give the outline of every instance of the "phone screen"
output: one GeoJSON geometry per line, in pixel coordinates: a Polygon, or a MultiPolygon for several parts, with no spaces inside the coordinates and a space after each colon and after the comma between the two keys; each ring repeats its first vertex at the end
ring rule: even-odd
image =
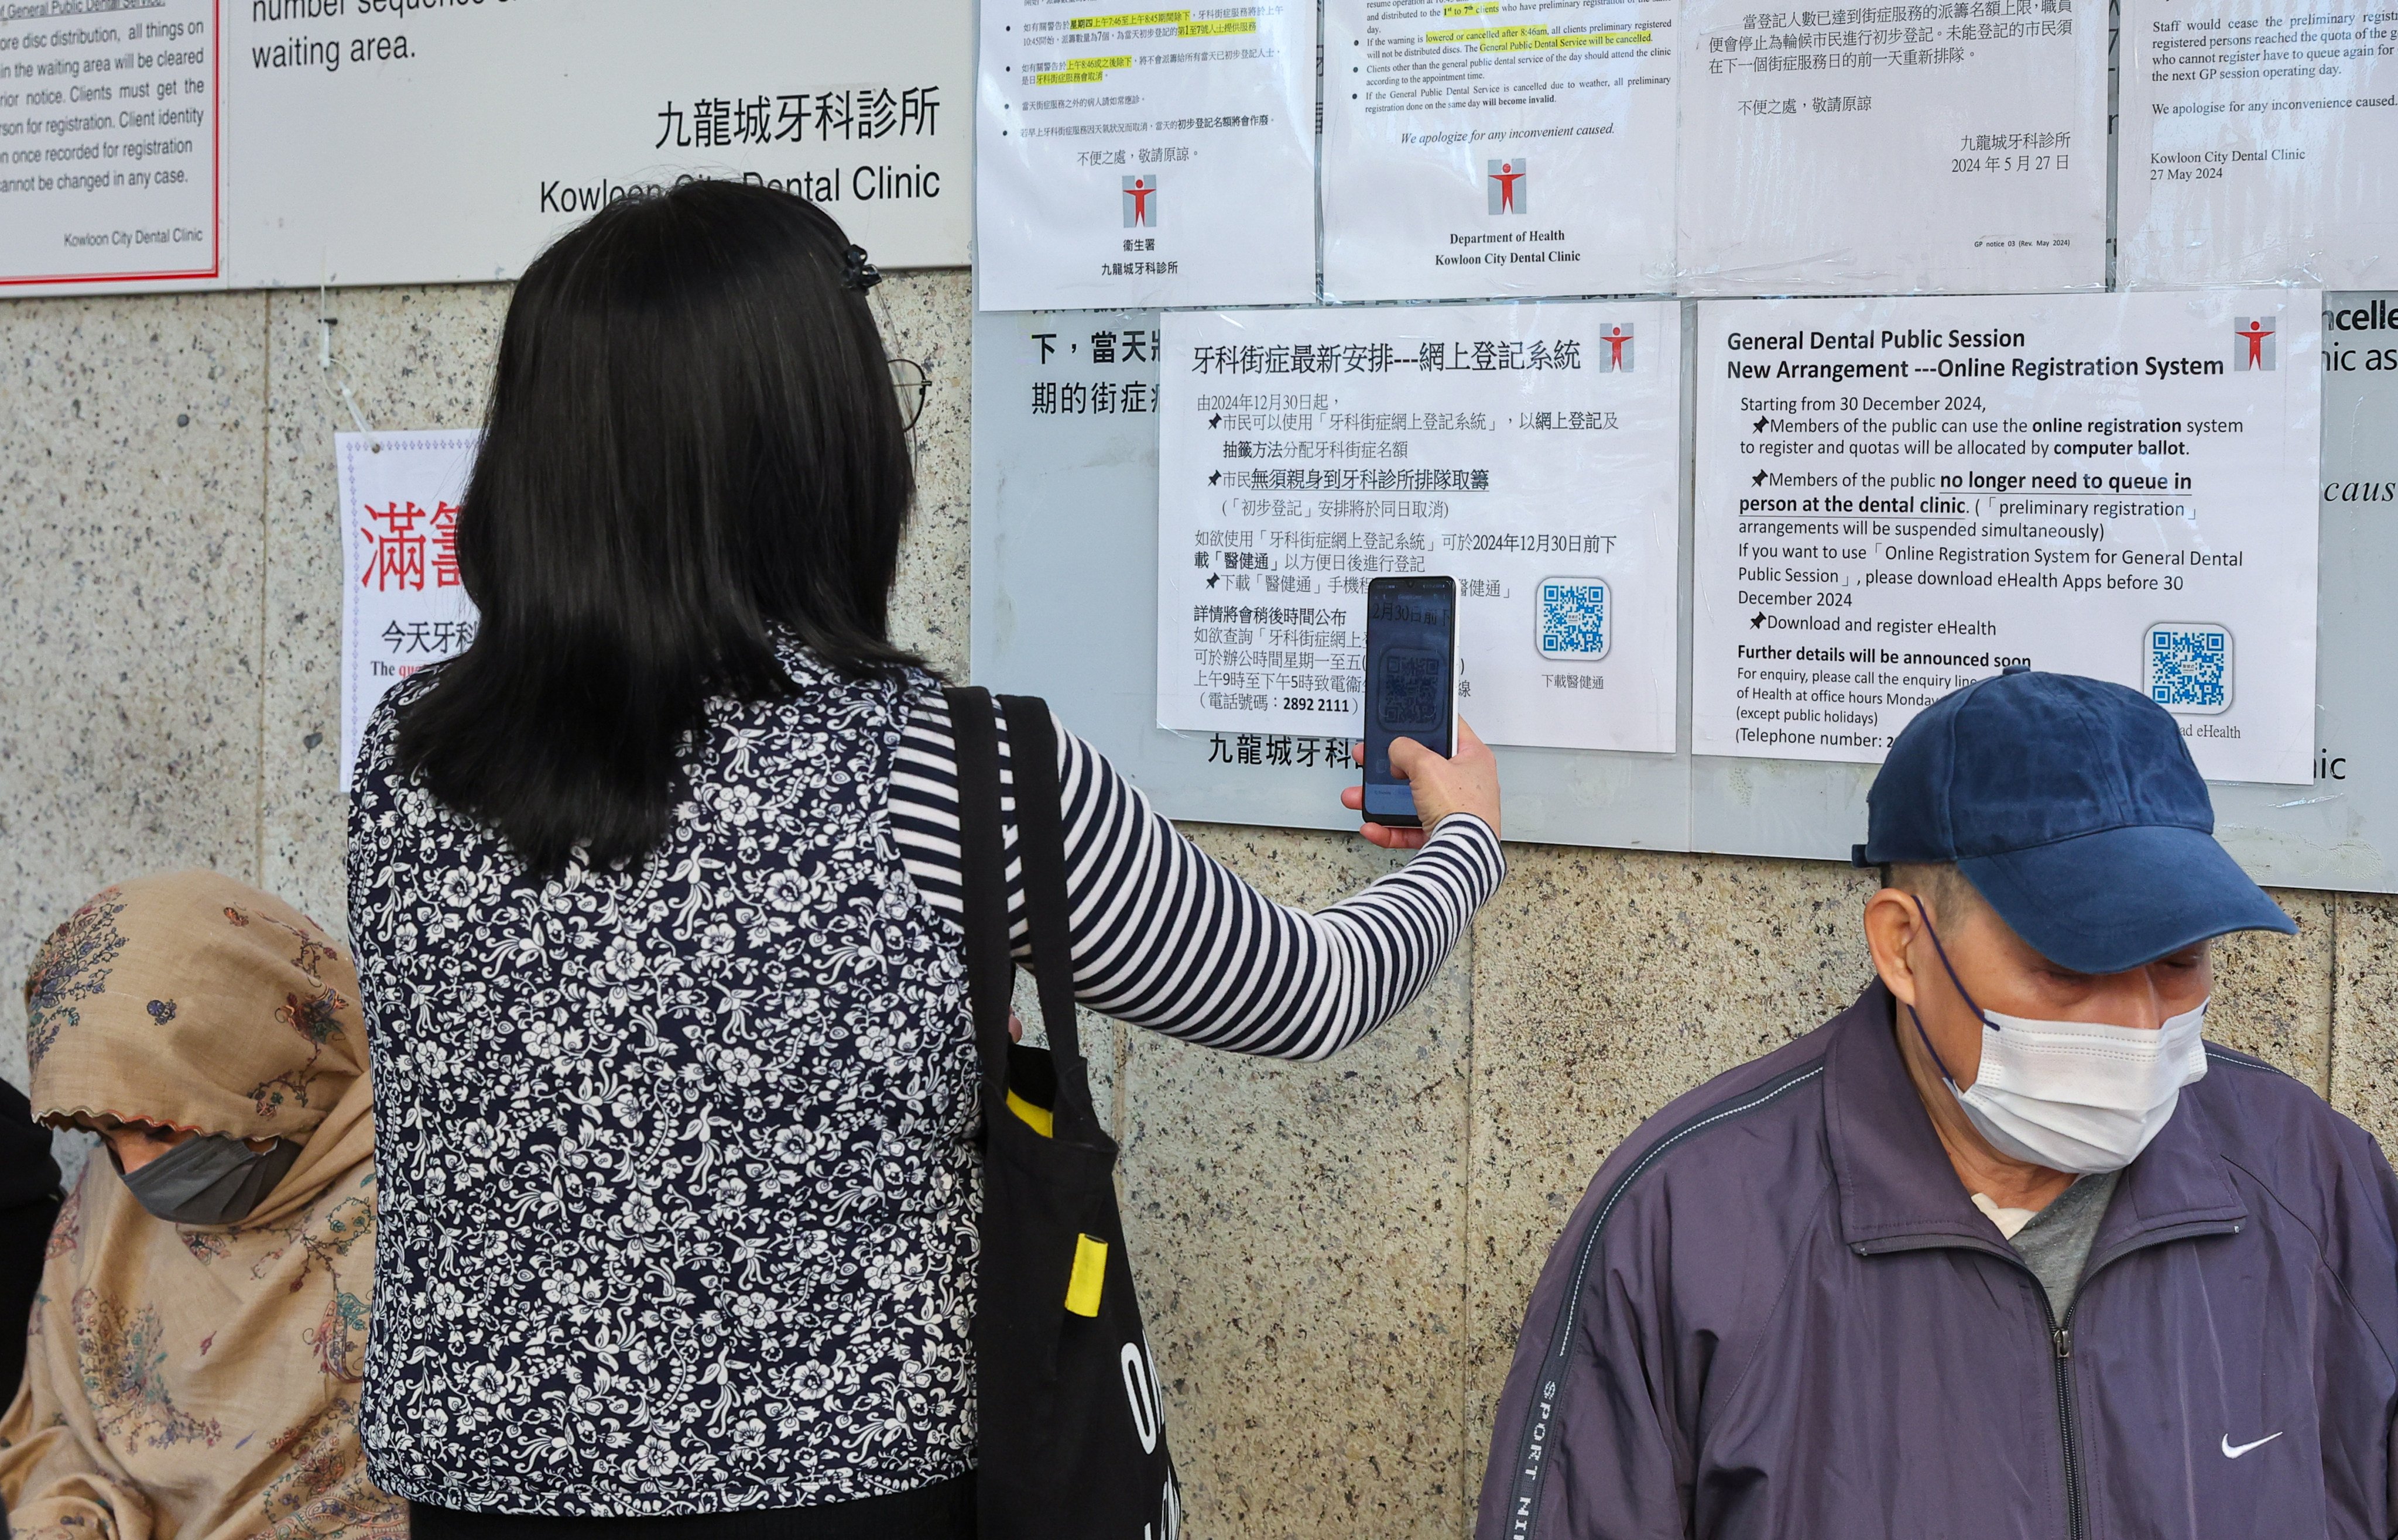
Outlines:
{"type": "Polygon", "coordinates": [[[1393,775],[1388,750],[1394,738],[1409,737],[1446,757],[1454,755],[1455,584],[1448,577],[1376,579],[1369,584],[1367,606],[1363,797],[1365,817],[1377,823],[1416,824],[1415,804],[1408,783],[1393,775]]]}

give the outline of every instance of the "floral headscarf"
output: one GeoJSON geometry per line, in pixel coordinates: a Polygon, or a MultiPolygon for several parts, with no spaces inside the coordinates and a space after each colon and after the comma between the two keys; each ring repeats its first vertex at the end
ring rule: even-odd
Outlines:
{"type": "Polygon", "coordinates": [[[104,891],[77,910],[43,945],[26,986],[33,1112],[54,1126],[134,1120],[204,1133],[301,1141],[301,1155],[259,1207],[236,1225],[176,1225],[143,1211],[104,1154],[88,1161],[56,1225],[31,1331],[25,1382],[0,1425],[0,1491],[15,1536],[52,1540],[402,1540],[406,1507],[367,1481],[354,1418],[368,1318],[375,1216],[371,1105],[355,970],[321,929],[281,902],[214,873],[192,872],[130,881],[104,891]]]}
{"type": "Polygon", "coordinates": [[[79,908],[43,945],[27,982],[28,1047],[35,1116],[60,1125],[111,1117],[251,1138],[309,1136],[363,1073],[364,1033],[355,972],[346,957],[314,923],[278,901],[211,872],[188,872],[131,881],[105,890],[79,908]]]}

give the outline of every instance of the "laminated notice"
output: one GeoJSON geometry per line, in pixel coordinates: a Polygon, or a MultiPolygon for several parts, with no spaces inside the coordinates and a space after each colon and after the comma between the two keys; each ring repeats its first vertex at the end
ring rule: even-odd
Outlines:
{"type": "Polygon", "coordinates": [[[1327,0],[1323,195],[1325,296],[1340,301],[1670,291],[1671,287],[1677,8],[1665,0],[1433,0],[1395,7],[1371,0],[1327,0]]]}
{"type": "Polygon", "coordinates": [[[344,556],[342,679],[342,778],[347,792],[366,726],[386,690],[420,669],[464,650],[477,633],[478,613],[465,594],[456,554],[456,520],[482,435],[473,430],[336,435],[337,485],[344,556]]]}
{"type": "Polygon", "coordinates": [[[2175,716],[2203,774],[2216,780],[2305,783],[2314,773],[2321,294],[2302,289],[2206,294],[1724,302],[1700,306],[1693,618],[1693,752],[1704,754],[1875,762],[1917,712],[1948,691],[2015,664],[2107,678],[2140,690],[2175,716]]]}
{"type": "Polygon", "coordinates": [[[242,0],[223,5],[228,38],[228,270],[235,288],[513,279],[555,237],[613,205],[707,178],[780,189],[812,200],[884,270],[963,264],[970,233],[973,44],[970,0],[879,0],[875,5],[793,5],[788,0],[718,0],[673,6],[650,0],[573,0],[572,5],[407,0],[242,0]]]}
{"type": "Polygon", "coordinates": [[[983,310],[1311,302],[1315,297],[1314,135],[1316,19],[1314,7],[1287,0],[1202,9],[1126,8],[1109,0],[981,0],[977,131],[977,296],[983,310]]]}
{"type": "Polygon", "coordinates": [[[221,47],[216,0],[149,0],[141,5],[17,3],[0,9],[0,295],[26,286],[92,284],[118,289],[211,286],[221,273],[221,47]]]}
{"type": "Polygon", "coordinates": [[[1762,12],[1742,0],[1688,0],[1683,7],[1677,253],[1684,292],[1704,295],[2027,291],[2100,288],[2105,282],[2108,12],[2096,0],[1947,0],[1762,12]]]}
{"type": "Polygon", "coordinates": [[[2129,0],[2122,8],[2119,274],[2126,288],[2156,288],[2256,282],[2293,282],[2338,289],[2386,285],[2398,238],[2398,17],[2353,7],[2297,7],[2248,0],[2129,0]]]}
{"type": "Polygon", "coordinates": [[[1354,736],[1361,730],[1366,596],[1374,577],[1448,576],[1457,581],[1460,714],[1489,743],[1670,753],[1676,725],[1680,331],[1676,303],[1628,302],[1170,313],[1161,322],[1157,697],[1161,727],[1215,733],[1354,736]]]}

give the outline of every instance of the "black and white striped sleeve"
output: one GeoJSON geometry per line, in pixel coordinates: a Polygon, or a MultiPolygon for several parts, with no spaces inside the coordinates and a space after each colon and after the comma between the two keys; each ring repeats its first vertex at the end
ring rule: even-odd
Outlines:
{"type": "MultiPolygon", "coordinates": [[[[1498,837],[1478,817],[1448,817],[1407,866],[1317,913],[1275,904],[1192,844],[1097,752],[1059,726],[1057,731],[1075,994],[1088,1007],[1119,1019],[1212,1047],[1288,1059],[1320,1060],[1362,1037],[1411,1001],[1504,874],[1498,837]]],[[[915,698],[892,770],[891,822],[907,870],[934,908],[954,925],[963,917],[956,764],[946,703],[932,691],[915,698]]],[[[1029,955],[1004,722],[999,749],[1012,939],[1018,957],[1029,955]]]]}

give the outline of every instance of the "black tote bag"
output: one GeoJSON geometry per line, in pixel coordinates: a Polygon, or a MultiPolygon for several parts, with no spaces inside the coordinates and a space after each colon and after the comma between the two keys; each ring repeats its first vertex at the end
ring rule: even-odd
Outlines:
{"type": "Polygon", "coordinates": [[[1013,982],[993,698],[978,689],[947,690],[956,747],[969,984],[983,1076],[984,1186],[975,1332],[979,1408],[977,1518],[981,1540],[1175,1540],[1181,1507],[1163,1425],[1161,1386],[1142,1327],[1111,1176],[1118,1149],[1098,1122],[1078,1039],[1072,994],[1055,730],[1046,705],[1031,697],[998,697],[1007,720],[1026,917],[1048,1049],[1012,1044],[1006,1026],[1013,982]]]}

